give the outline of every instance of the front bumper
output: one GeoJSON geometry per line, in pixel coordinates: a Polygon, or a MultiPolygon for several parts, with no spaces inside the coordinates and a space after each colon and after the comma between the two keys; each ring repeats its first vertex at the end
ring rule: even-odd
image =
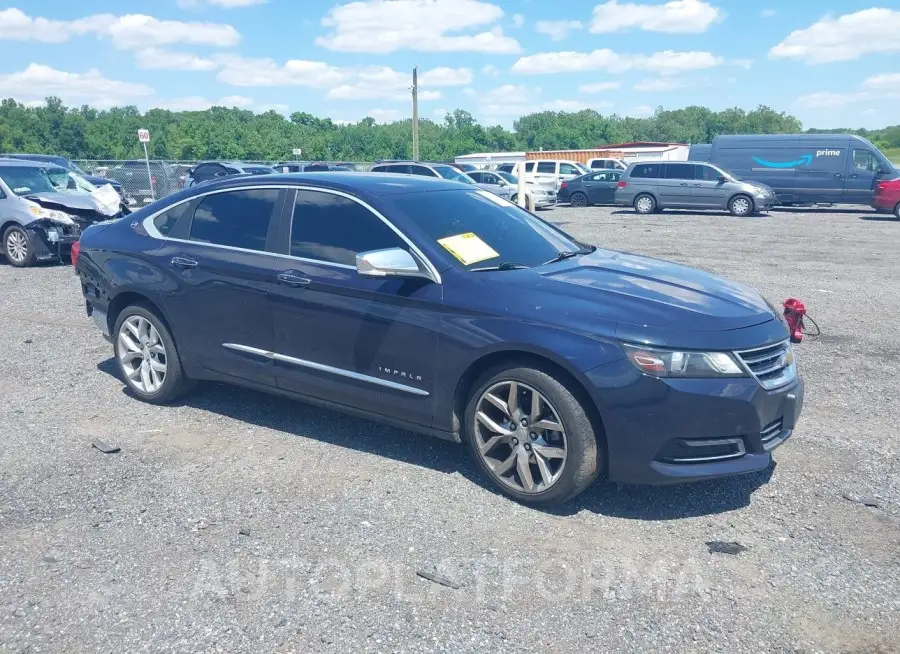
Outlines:
{"type": "Polygon", "coordinates": [[[609,477],[611,481],[626,483],[659,484],[699,480],[765,470],[772,461],[771,452],[790,437],[802,409],[804,397],[804,381],[800,377],[780,388],[767,391],[752,377],[718,379],[663,379],[643,375],[626,359],[587,372],[606,432],[609,477]]]}
{"type": "Polygon", "coordinates": [[[534,195],[534,200],[535,208],[549,208],[557,206],[557,196],[540,196],[534,195]]]}
{"type": "Polygon", "coordinates": [[[777,197],[773,195],[771,196],[760,197],[758,196],[753,196],[754,203],[756,210],[767,210],[773,207],[777,204],[777,197]]]}

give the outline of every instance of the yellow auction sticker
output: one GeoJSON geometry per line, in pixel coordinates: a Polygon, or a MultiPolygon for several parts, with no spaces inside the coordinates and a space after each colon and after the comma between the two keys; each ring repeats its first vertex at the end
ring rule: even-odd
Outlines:
{"type": "Polygon", "coordinates": [[[475,233],[470,232],[439,239],[438,243],[465,265],[469,265],[499,256],[499,254],[486,243],[478,237],[475,233]]]}

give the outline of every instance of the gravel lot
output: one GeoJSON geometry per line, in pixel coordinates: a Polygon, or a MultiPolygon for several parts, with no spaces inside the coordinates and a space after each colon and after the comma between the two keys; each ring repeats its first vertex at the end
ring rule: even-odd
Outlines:
{"type": "Polygon", "coordinates": [[[84,314],[78,283],[67,265],[18,270],[0,262],[0,442],[0,652],[496,652],[669,651],[886,653],[900,651],[900,378],[900,324],[900,222],[860,209],[781,211],[750,219],[673,212],[644,217],[614,208],[558,209],[542,214],[586,241],[695,265],[756,287],[775,302],[792,295],[804,299],[824,334],[799,346],[798,356],[808,384],[805,410],[795,435],[776,453],[777,465],[766,474],[680,487],[618,487],[600,482],[572,504],[551,512],[522,507],[488,490],[462,447],[265,395],[217,385],[203,386],[180,406],[157,408],[130,399],[114,375],[110,348],[84,314]],[[708,541],[738,542],[745,549],[736,554],[709,553],[708,541]],[[418,570],[436,572],[460,587],[451,589],[416,576],[418,570]],[[106,456],[89,445],[96,437],[123,449],[106,456]]]}

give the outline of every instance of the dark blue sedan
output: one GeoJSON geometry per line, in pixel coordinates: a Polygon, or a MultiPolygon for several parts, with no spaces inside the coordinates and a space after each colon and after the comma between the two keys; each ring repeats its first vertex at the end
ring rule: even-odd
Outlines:
{"type": "Polygon", "coordinates": [[[615,482],[665,483],[752,472],[769,467],[772,451],[792,434],[804,396],[785,326],[771,306],[754,290],[684,266],[585,245],[530,213],[484,190],[446,180],[402,175],[330,172],[228,179],[177,193],[122,220],[87,228],[74,257],[89,315],[114,346],[117,367],[133,395],[152,404],[170,402],[200,380],[224,381],[287,395],[467,444],[482,471],[503,493],[529,504],[561,502],[581,493],[603,471],[615,482]]]}

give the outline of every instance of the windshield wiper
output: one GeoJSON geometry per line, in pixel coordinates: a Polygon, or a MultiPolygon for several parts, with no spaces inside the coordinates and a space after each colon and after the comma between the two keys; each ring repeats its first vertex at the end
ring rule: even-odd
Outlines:
{"type": "Polygon", "coordinates": [[[530,267],[520,263],[508,262],[499,263],[501,264],[470,269],[470,272],[501,271],[521,269],[530,267]]]}
{"type": "Polygon", "coordinates": [[[596,246],[587,246],[589,247],[578,250],[562,251],[549,260],[542,263],[541,265],[545,265],[561,261],[577,256],[589,254],[596,250],[596,246]]]}

